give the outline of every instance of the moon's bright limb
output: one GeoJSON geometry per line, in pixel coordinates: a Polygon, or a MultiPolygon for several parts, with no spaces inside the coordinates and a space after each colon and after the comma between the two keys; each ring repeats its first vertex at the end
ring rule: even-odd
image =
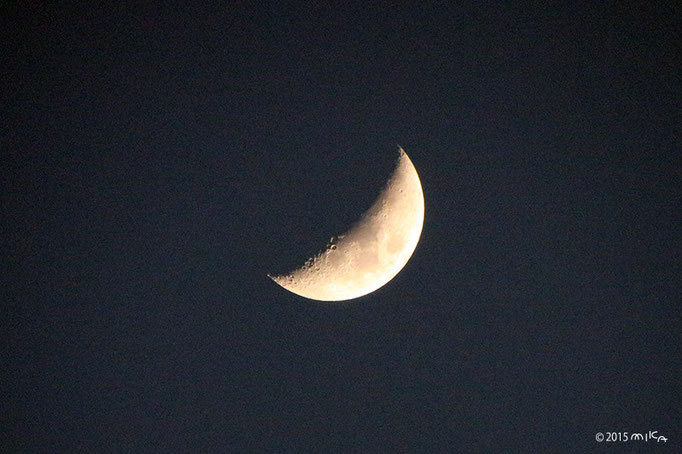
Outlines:
{"type": "Polygon", "coordinates": [[[361,297],[378,289],[395,277],[406,264],[416,248],[422,231],[424,216],[424,197],[419,177],[413,164],[403,149],[399,147],[399,157],[394,171],[389,181],[373,205],[345,235],[339,235],[337,241],[332,241],[325,251],[308,260],[302,267],[284,276],[270,276],[277,284],[294,293],[307,298],[324,301],[339,301],[361,297]]]}

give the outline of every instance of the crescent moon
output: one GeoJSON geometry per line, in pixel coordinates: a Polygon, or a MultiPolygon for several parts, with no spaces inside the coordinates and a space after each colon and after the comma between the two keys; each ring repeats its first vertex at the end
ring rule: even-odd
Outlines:
{"type": "Polygon", "coordinates": [[[419,241],[424,221],[424,198],[421,183],[415,167],[403,149],[399,146],[399,156],[391,177],[372,206],[348,232],[333,239],[324,251],[311,258],[299,268],[285,275],[268,277],[285,289],[306,298],[322,301],[343,301],[367,295],[385,285],[401,271],[412,255],[419,241]]]}

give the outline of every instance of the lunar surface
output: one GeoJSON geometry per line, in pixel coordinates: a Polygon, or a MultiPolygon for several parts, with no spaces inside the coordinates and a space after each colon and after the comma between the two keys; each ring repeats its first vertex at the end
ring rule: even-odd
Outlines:
{"type": "Polygon", "coordinates": [[[324,301],[340,301],[361,297],[378,289],[395,277],[406,264],[417,246],[422,230],[424,218],[424,197],[419,177],[413,164],[403,149],[399,147],[399,155],[394,172],[374,204],[348,232],[333,239],[324,251],[307,260],[303,266],[285,275],[279,276],[268,276],[285,289],[309,299],[324,301]]]}

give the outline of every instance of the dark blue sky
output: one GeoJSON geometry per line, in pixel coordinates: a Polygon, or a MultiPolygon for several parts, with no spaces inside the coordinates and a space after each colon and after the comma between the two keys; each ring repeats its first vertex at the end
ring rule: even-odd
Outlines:
{"type": "Polygon", "coordinates": [[[680,224],[680,9],[671,2],[534,4],[489,2],[457,6],[375,6],[370,2],[306,5],[301,2],[229,2],[205,7],[5,8],[10,25],[3,30],[2,251],[1,452],[578,452],[640,449],[632,443],[597,444],[595,432],[657,430],[671,441],[651,449],[673,452],[680,447],[680,224]],[[421,241],[406,268],[385,287],[359,300],[329,304],[307,301],[279,288],[265,276],[297,266],[351,224],[371,204],[389,174],[399,144],[405,148],[422,178],[427,211],[421,241]]]}

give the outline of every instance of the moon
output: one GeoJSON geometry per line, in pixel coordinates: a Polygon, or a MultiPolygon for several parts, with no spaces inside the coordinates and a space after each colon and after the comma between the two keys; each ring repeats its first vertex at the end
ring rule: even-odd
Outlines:
{"type": "Polygon", "coordinates": [[[301,267],[285,275],[268,277],[285,289],[306,298],[322,301],[343,301],[367,295],[385,285],[401,271],[412,255],[419,241],[424,221],[424,196],[420,180],[414,165],[400,146],[399,155],[392,175],[373,205],[362,216],[359,221],[344,234],[332,239],[324,251],[307,260],[301,267]]]}

